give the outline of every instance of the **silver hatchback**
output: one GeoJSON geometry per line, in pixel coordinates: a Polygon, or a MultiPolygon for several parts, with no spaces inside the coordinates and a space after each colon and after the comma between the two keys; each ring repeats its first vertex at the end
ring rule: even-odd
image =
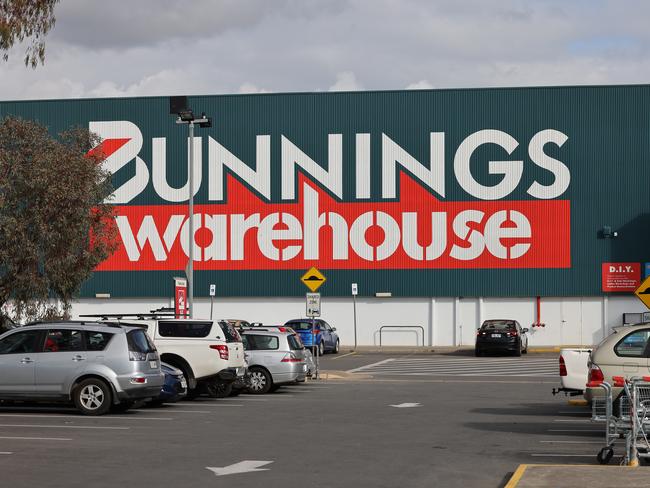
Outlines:
{"type": "Polygon", "coordinates": [[[250,329],[242,328],[241,333],[249,366],[249,380],[248,393],[263,394],[275,389],[281,385],[304,381],[306,370],[304,347],[294,331],[281,331],[285,328],[271,328],[255,327],[250,329]]]}
{"type": "Polygon", "coordinates": [[[61,401],[73,402],[80,412],[87,415],[102,415],[110,409],[125,410],[136,401],[159,397],[164,381],[158,353],[143,328],[93,322],[48,322],[32,324],[15,329],[0,335],[0,400],[61,401]]]}

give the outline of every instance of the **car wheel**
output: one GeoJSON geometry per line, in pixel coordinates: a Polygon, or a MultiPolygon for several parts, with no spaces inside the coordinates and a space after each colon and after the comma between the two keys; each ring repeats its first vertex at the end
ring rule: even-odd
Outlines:
{"type": "Polygon", "coordinates": [[[514,350],[514,354],[516,357],[520,357],[522,354],[522,344],[520,343],[517,348],[515,352],[514,350]]]}
{"type": "Polygon", "coordinates": [[[254,394],[263,394],[268,393],[273,385],[272,379],[269,373],[265,369],[255,367],[250,369],[250,384],[248,388],[248,392],[254,394]]]}
{"type": "Polygon", "coordinates": [[[217,382],[209,387],[210,396],[214,398],[225,398],[229,396],[232,390],[232,383],[217,382]]]}
{"type": "Polygon", "coordinates": [[[478,357],[482,356],[482,353],[480,349],[476,348],[475,351],[475,356],[478,357]]]}
{"type": "Polygon", "coordinates": [[[340,350],[340,343],[338,339],[337,339],[335,343],[335,346],[333,352],[334,354],[338,354],[340,350]]]}
{"type": "Polygon", "coordinates": [[[325,349],[324,342],[322,339],[318,346],[318,354],[319,356],[323,356],[325,353],[325,349]]]}
{"type": "Polygon", "coordinates": [[[73,400],[76,407],[83,415],[102,415],[108,412],[111,407],[112,401],[112,396],[110,387],[102,380],[94,378],[90,378],[81,382],[75,389],[73,395],[73,400]]]}

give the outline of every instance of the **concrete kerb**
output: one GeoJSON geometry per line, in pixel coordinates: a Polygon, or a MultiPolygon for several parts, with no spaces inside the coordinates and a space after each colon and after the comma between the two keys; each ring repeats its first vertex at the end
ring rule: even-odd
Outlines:
{"type": "Polygon", "coordinates": [[[577,465],[550,464],[546,465],[536,464],[522,464],[517,468],[504,488],[534,488],[587,486],[591,488],[606,488],[647,486],[648,472],[642,468],[621,466],[577,465]]]}
{"type": "MultiPolygon", "coordinates": [[[[374,377],[372,375],[359,373],[350,373],[345,371],[327,370],[323,370],[319,372],[320,380],[354,380],[352,381],[360,380],[371,379],[374,377]]],[[[318,379],[313,381],[319,381],[318,379]]]]}

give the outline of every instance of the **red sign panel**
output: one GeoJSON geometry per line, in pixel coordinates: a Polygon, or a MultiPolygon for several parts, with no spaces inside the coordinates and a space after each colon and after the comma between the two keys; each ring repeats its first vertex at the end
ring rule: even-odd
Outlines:
{"type": "Polygon", "coordinates": [[[640,263],[602,263],[602,292],[634,292],[640,285],[641,268],[640,263]]]}
{"type": "MultiPolygon", "coordinates": [[[[195,204],[194,266],[196,270],[252,270],[307,269],[316,263],[324,269],[377,269],[566,268],[571,267],[570,240],[570,204],[569,200],[473,201],[441,201],[407,176],[401,176],[399,201],[379,202],[341,202],[304,177],[300,179],[298,201],[287,203],[269,203],[259,198],[233,177],[228,179],[227,203],[195,204]]],[[[186,205],[115,206],[120,245],[117,251],[98,267],[99,271],[182,270],[189,254],[189,224],[186,205]]]]}
{"type": "Polygon", "coordinates": [[[182,278],[174,278],[175,284],[175,312],[176,318],[184,318],[189,315],[189,311],[187,301],[187,280],[182,278]]]}

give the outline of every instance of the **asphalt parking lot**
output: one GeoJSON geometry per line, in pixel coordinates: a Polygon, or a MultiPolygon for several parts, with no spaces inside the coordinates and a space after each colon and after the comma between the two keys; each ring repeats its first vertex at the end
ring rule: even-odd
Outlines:
{"type": "MultiPolygon", "coordinates": [[[[520,463],[550,463],[594,464],[603,436],[600,427],[590,424],[588,408],[568,406],[565,398],[550,395],[558,377],[546,374],[510,376],[505,370],[543,371],[541,359],[555,359],[554,355],[531,354],[522,358],[476,358],[458,354],[417,356],[412,359],[450,360],[435,372],[427,373],[419,362],[416,370],[390,369],[387,374],[343,373],[344,379],[315,381],[278,390],[270,395],[186,401],[160,408],[142,408],[118,415],[85,418],[69,407],[19,405],[0,408],[0,467],[4,487],[104,487],[120,485],[207,487],[212,486],[245,487],[419,487],[431,486],[502,487],[520,463]],[[484,375],[485,368],[477,368],[477,360],[492,361],[494,375],[484,375]],[[446,372],[450,369],[465,370],[465,376],[446,372]]],[[[322,358],[322,369],[332,371],[350,371],[375,364],[408,364],[409,355],[344,354],[322,358]]]]}

